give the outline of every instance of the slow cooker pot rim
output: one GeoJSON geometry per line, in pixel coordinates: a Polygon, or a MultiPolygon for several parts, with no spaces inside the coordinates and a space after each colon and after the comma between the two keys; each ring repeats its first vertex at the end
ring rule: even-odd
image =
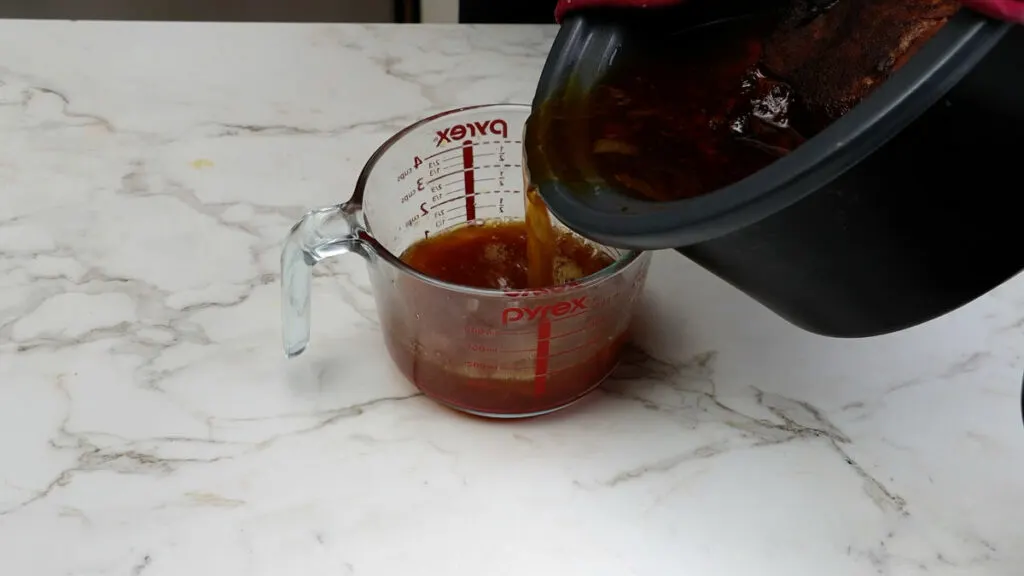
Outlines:
{"type": "MultiPolygon", "coordinates": [[[[858,163],[920,116],[958,82],[978,63],[1012,26],[962,9],[898,72],[855,108],[794,151],[760,171],[734,184],[697,198],[661,203],[647,202],[614,194],[614,206],[609,209],[598,208],[591,201],[602,196],[589,194],[581,196],[560,182],[551,180],[538,182],[541,192],[553,213],[569,227],[607,244],[635,249],[659,249],[686,246],[718,237],[754,223],[790,205],[827,184],[858,163]]],[[[572,74],[572,68],[564,67],[553,74],[572,74]]]]}

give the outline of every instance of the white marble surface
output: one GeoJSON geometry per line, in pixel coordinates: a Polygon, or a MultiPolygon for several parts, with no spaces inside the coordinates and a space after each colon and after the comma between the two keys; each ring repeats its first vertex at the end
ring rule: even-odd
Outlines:
{"type": "Polygon", "coordinates": [[[0,22],[0,478],[0,574],[7,576],[479,575],[706,576],[1021,575],[1024,564],[1024,438],[1019,401],[1024,345],[1024,278],[949,316],[900,335],[856,342],[834,341],[801,333],[678,256],[659,255],[652,270],[641,346],[607,390],[556,416],[520,423],[495,423],[460,417],[420,397],[396,373],[383,350],[362,261],[340,259],[316,278],[313,346],[304,357],[286,363],[280,348],[277,276],[280,240],[303,209],[346,199],[362,162],[379,142],[408,121],[457,104],[528,100],[553,28],[490,28],[0,22]]]}

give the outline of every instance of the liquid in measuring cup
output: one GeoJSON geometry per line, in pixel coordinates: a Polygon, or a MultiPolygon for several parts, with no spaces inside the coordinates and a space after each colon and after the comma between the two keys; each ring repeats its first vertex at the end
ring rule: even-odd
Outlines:
{"type": "MultiPolygon", "coordinates": [[[[528,223],[523,220],[493,220],[464,224],[413,244],[400,256],[403,262],[427,276],[461,286],[505,291],[503,302],[464,301],[466,308],[453,312],[453,300],[446,297],[444,302],[419,302],[420,326],[431,327],[419,336],[424,340],[409,348],[396,341],[388,344],[407,376],[427,394],[462,409],[521,414],[538,413],[580,397],[603,379],[614,366],[627,336],[618,315],[601,314],[611,295],[600,291],[574,291],[574,283],[613,264],[616,258],[603,249],[567,231],[551,229],[550,245],[545,246],[553,283],[538,289],[530,287],[530,258],[528,254],[528,223]]],[[[388,330],[385,334],[401,334],[401,330],[388,330]]]]}
{"type": "MultiPolygon", "coordinates": [[[[536,192],[527,193],[522,160],[523,129],[531,107],[523,105],[489,105],[455,110],[415,123],[382,145],[365,167],[352,200],[342,206],[311,212],[293,232],[283,260],[292,268],[309,262],[309,255],[337,254],[342,247],[366,258],[383,338],[400,371],[429,397],[464,412],[497,417],[524,417],[560,409],[594,389],[615,367],[650,260],[648,255],[605,248],[578,237],[552,218],[536,192]],[[349,235],[338,239],[336,230],[351,227],[349,235]],[[318,246],[291,250],[306,241],[318,246]]],[[[309,290],[304,278],[293,274],[290,288],[284,290],[292,317],[286,319],[286,335],[303,329],[304,296],[309,290]]],[[[286,351],[301,350],[301,338],[286,340],[286,351]]]]}
{"type": "Polygon", "coordinates": [[[595,273],[612,264],[615,260],[610,254],[571,233],[557,232],[548,224],[539,237],[529,228],[532,223],[521,220],[491,220],[458,226],[436,236],[419,241],[408,248],[400,257],[403,262],[428,276],[457,285],[478,288],[506,290],[518,290],[564,285],[595,273]],[[532,282],[539,261],[545,281],[538,286],[532,282]],[[531,242],[538,247],[535,254],[530,254],[531,242]]]}

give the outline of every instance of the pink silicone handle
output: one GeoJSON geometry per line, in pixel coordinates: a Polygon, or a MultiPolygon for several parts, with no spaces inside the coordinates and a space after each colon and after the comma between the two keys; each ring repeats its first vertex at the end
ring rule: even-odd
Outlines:
{"type": "MultiPolygon", "coordinates": [[[[560,22],[566,13],[580,9],[605,7],[654,8],[670,6],[683,3],[687,0],[559,0],[555,14],[556,21],[560,22]]],[[[1018,23],[1024,23],[1024,0],[961,0],[963,5],[988,16],[998,19],[1018,23]]],[[[701,1],[717,1],[715,0],[697,0],[701,1]]]]}
{"type": "Polygon", "coordinates": [[[988,16],[998,19],[1018,23],[1024,23],[1024,0],[961,0],[963,5],[988,16]]]}
{"type": "Polygon", "coordinates": [[[641,8],[654,8],[665,7],[680,4],[687,0],[559,0],[556,6],[555,19],[560,23],[564,15],[572,11],[589,8],[616,7],[641,8]]]}

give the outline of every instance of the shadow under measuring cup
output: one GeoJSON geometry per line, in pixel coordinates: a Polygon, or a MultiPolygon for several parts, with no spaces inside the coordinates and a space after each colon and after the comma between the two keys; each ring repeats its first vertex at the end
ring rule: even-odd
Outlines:
{"type": "MultiPolygon", "coordinates": [[[[381,145],[363,168],[349,202],[308,212],[293,228],[282,252],[282,310],[284,349],[289,358],[302,353],[309,342],[312,266],[326,258],[353,252],[366,260],[385,344],[394,361],[409,380],[430,398],[457,410],[488,417],[530,417],[566,407],[598,386],[617,364],[650,262],[650,254],[602,247],[616,260],[600,272],[569,283],[537,290],[493,290],[455,285],[424,275],[403,263],[398,257],[415,242],[471,221],[524,220],[522,130],[531,108],[526,105],[483,105],[444,112],[409,126],[381,145]]],[[[568,232],[553,216],[552,223],[568,232]]]]}

